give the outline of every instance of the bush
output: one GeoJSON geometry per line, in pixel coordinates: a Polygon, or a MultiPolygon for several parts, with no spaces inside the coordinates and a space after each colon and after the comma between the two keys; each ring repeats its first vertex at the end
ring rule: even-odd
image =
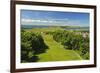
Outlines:
{"type": "Polygon", "coordinates": [[[89,59],[89,52],[85,52],[87,53],[82,57],[85,59],[89,59]]]}
{"type": "Polygon", "coordinates": [[[35,60],[39,58],[36,57],[36,53],[37,54],[45,52],[46,49],[48,48],[44,42],[44,41],[41,35],[37,33],[30,32],[22,30],[21,33],[21,61],[24,62],[32,62],[37,61],[35,60]]]}
{"type": "Polygon", "coordinates": [[[66,49],[74,50],[78,50],[80,55],[85,59],[89,58],[89,55],[88,57],[89,54],[88,55],[89,52],[89,36],[84,37],[80,34],[77,34],[80,32],[77,32],[73,31],[75,32],[71,31],[55,31],[57,32],[53,33],[53,38],[56,42],[60,42],[64,47],[66,49]],[[85,56],[86,56],[86,57],[85,58],[85,56]]]}

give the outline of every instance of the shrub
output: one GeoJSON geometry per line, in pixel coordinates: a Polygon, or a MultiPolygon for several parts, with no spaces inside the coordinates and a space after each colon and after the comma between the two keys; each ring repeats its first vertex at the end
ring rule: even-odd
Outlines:
{"type": "Polygon", "coordinates": [[[33,61],[32,62],[36,61],[37,57],[36,59],[36,54],[42,53],[45,52],[46,49],[48,48],[44,42],[44,41],[41,35],[37,33],[30,32],[22,30],[21,33],[21,58],[22,62],[27,62],[31,61],[29,62],[33,61]]]}
{"type": "Polygon", "coordinates": [[[89,54],[89,36],[83,37],[83,35],[79,34],[78,33],[80,32],[70,31],[55,31],[57,32],[53,33],[53,39],[58,42],[59,42],[63,45],[65,49],[76,50],[78,50],[80,55],[85,59],[88,59],[89,58],[88,54],[89,56],[88,52],[89,54]]]}

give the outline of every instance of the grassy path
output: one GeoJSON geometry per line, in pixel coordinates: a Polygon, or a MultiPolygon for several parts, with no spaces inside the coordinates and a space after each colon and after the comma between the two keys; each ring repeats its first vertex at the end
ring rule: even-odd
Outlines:
{"type": "Polygon", "coordinates": [[[46,49],[48,50],[44,53],[37,55],[39,56],[39,60],[37,61],[42,62],[44,62],[47,61],[45,62],[50,61],[60,61],[73,60],[81,60],[82,59],[76,52],[72,50],[68,50],[64,49],[62,45],[59,43],[53,40],[53,39],[52,35],[42,35],[45,43],[46,43],[47,46],[48,44],[49,49],[46,49]]]}

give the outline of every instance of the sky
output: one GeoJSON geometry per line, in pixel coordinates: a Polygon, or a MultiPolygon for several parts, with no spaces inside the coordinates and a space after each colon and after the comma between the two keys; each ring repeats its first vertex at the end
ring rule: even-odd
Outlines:
{"type": "Polygon", "coordinates": [[[21,15],[20,13],[21,17],[21,25],[40,25],[53,26],[53,25],[56,26],[54,25],[59,26],[89,26],[89,18],[90,20],[89,16],[90,17],[89,13],[75,12],[69,12],[55,11],[46,11],[32,10],[21,10],[21,15]]]}

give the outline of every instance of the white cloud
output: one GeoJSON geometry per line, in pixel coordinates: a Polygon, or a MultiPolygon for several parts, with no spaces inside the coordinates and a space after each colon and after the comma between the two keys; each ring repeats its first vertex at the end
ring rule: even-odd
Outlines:
{"type": "Polygon", "coordinates": [[[67,19],[21,19],[21,24],[24,25],[30,24],[31,25],[63,25],[66,26],[64,25],[76,26],[80,26],[82,23],[78,20],[70,20],[66,18],[67,19]]]}
{"type": "Polygon", "coordinates": [[[26,23],[24,22],[28,23],[39,22],[41,22],[41,20],[29,19],[21,19],[22,24],[23,22],[26,23]]]}
{"type": "Polygon", "coordinates": [[[33,19],[21,19],[21,22],[24,23],[32,23],[36,22],[47,23],[60,23],[68,19],[57,19],[45,20],[33,19]]]}

